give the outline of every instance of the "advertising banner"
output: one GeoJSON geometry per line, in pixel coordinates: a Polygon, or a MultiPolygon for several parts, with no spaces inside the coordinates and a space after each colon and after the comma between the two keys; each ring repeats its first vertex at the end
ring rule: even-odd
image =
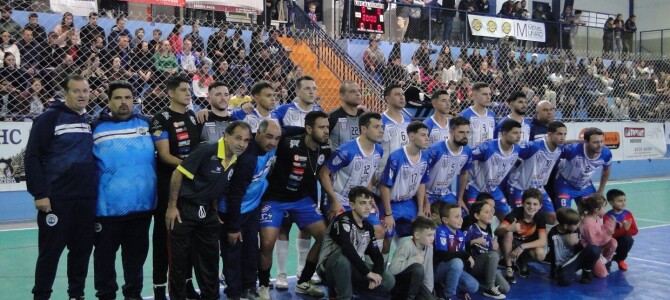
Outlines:
{"type": "Polygon", "coordinates": [[[24,158],[25,150],[28,140],[32,122],[0,122],[0,146],[2,150],[0,153],[0,192],[7,191],[26,191],[25,177],[24,158]]]}

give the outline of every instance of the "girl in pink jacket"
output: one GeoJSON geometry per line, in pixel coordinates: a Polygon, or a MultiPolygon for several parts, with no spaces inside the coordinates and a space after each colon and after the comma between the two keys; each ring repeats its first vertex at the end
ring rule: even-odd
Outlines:
{"type": "Polygon", "coordinates": [[[605,265],[611,261],[617,247],[617,241],[611,237],[615,228],[615,222],[610,218],[602,219],[606,212],[607,201],[603,196],[595,194],[586,198],[581,201],[581,209],[584,217],[580,226],[581,242],[583,246],[593,245],[601,248],[601,257],[596,263],[593,270],[595,276],[602,278],[608,276],[608,271],[605,265]]]}

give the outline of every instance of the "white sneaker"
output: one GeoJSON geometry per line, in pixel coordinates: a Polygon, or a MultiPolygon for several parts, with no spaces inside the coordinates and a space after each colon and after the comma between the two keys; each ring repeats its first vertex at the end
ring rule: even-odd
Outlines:
{"type": "Polygon", "coordinates": [[[269,287],[267,286],[260,286],[258,290],[259,298],[262,300],[271,300],[271,298],[269,292],[269,287]]]}
{"type": "Polygon", "coordinates": [[[297,284],[295,288],[295,292],[298,294],[302,294],[320,298],[324,296],[324,292],[310,282],[304,282],[300,284],[297,284]]]}
{"type": "Polygon", "coordinates": [[[315,272],[312,277],[311,276],[310,282],[315,285],[319,285],[321,283],[321,279],[317,273],[315,272]]]}
{"type": "Polygon", "coordinates": [[[288,289],[288,282],[287,275],[284,273],[279,273],[275,281],[275,289],[279,289],[284,290],[288,289]]]}
{"type": "Polygon", "coordinates": [[[220,286],[224,288],[227,287],[225,280],[225,277],[223,271],[219,274],[219,280],[220,286]]]}

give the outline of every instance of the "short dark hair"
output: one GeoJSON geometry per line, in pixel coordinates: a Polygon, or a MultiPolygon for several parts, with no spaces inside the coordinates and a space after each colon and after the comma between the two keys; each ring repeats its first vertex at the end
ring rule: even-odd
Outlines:
{"type": "Polygon", "coordinates": [[[421,232],[427,229],[436,229],[436,225],[434,221],[431,219],[427,217],[423,216],[418,216],[412,221],[411,226],[411,228],[412,232],[421,232]]]}
{"type": "Polygon", "coordinates": [[[127,89],[131,91],[131,95],[133,93],[133,89],[131,84],[128,81],[122,80],[118,81],[116,81],[110,82],[106,91],[109,100],[111,100],[113,92],[118,89],[127,89]]]}
{"type": "Polygon", "coordinates": [[[364,112],[359,118],[358,122],[359,128],[362,127],[369,127],[371,118],[372,119],[382,120],[381,114],[376,112],[364,112]]]}
{"type": "Polygon", "coordinates": [[[209,91],[210,91],[216,88],[223,86],[229,88],[230,88],[229,85],[221,81],[215,81],[209,85],[208,90],[209,91]]]}
{"type": "Polygon", "coordinates": [[[26,32],[27,31],[31,31],[32,33],[33,29],[29,27],[24,27],[22,31],[22,33],[26,32]]]}
{"type": "Polygon", "coordinates": [[[61,86],[62,90],[67,92],[68,88],[68,85],[70,81],[87,81],[85,80],[87,79],[82,76],[77,74],[70,74],[61,82],[61,86]]]}
{"type": "Polygon", "coordinates": [[[167,91],[173,91],[178,88],[181,83],[185,83],[190,84],[191,80],[184,76],[178,75],[174,75],[170,77],[169,77],[166,82],[166,87],[167,91]]]}
{"type": "Polygon", "coordinates": [[[574,13],[575,15],[582,14],[582,10],[575,10],[574,13]]]}
{"type": "Polygon", "coordinates": [[[254,96],[259,95],[263,89],[269,88],[273,90],[274,91],[275,90],[271,83],[267,81],[258,81],[252,86],[251,91],[251,95],[254,96]]]}
{"type": "Polygon", "coordinates": [[[408,134],[412,133],[416,133],[421,129],[428,129],[427,125],[420,121],[412,121],[407,127],[407,132],[408,134]]]}
{"type": "Polygon", "coordinates": [[[580,223],[581,219],[581,218],[578,212],[571,208],[567,207],[561,207],[563,208],[559,208],[556,212],[556,218],[559,224],[564,225],[576,225],[580,223]]]}
{"type": "Polygon", "coordinates": [[[312,111],[308,113],[307,113],[304,120],[305,120],[305,127],[309,126],[313,128],[318,118],[328,118],[328,116],[325,112],[321,111],[312,111]]]}
{"type": "Polygon", "coordinates": [[[311,76],[305,75],[306,76],[299,77],[296,81],[296,88],[299,89],[302,87],[302,82],[305,81],[314,81],[314,80],[311,76]]]}
{"type": "Polygon", "coordinates": [[[495,200],[495,199],[490,193],[484,192],[482,192],[478,194],[476,198],[476,202],[485,201],[490,199],[495,200]]]}
{"type": "Polygon", "coordinates": [[[442,89],[440,89],[433,92],[433,94],[431,96],[431,101],[434,101],[438,99],[442,95],[449,95],[449,94],[446,90],[442,89]]]}
{"type": "Polygon", "coordinates": [[[485,202],[487,201],[476,201],[476,202],[472,204],[469,210],[469,214],[473,216],[473,218],[475,214],[479,214],[483,208],[484,205],[489,203],[485,202]]]}
{"type": "Polygon", "coordinates": [[[522,195],[522,203],[531,198],[538,199],[540,202],[541,205],[543,200],[542,192],[535,188],[530,188],[526,190],[525,190],[522,195]]]}
{"type": "Polygon", "coordinates": [[[489,85],[487,83],[483,82],[475,82],[472,86],[472,90],[475,91],[479,91],[480,89],[489,87],[489,85]]]}
{"type": "Polygon", "coordinates": [[[616,189],[611,189],[606,193],[606,197],[609,203],[610,202],[614,201],[617,197],[623,196],[627,196],[626,195],[622,190],[616,189]]]}
{"type": "Polygon", "coordinates": [[[251,128],[249,124],[243,121],[233,121],[227,126],[225,130],[225,134],[232,135],[235,130],[237,127],[241,127],[247,129],[251,134],[251,128]]]}
{"type": "Polygon", "coordinates": [[[511,93],[507,99],[508,104],[509,103],[515,101],[519,98],[526,98],[526,94],[520,91],[516,91],[512,93],[511,93]]]}
{"type": "Polygon", "coordinates": [[[391,84],[387,86],[386,86],[383,93],[383,96],[386,97],[390,95],[392,90],[398,88],[403,88],[400,85],[396,84],[391,84]]]}
{"type": "Polygon", "coordinates": [[[504,133],[508,132],[514,129],[515,128],[520,128],[522,127],[520,123],[517,121],[510,118],[504,121],[501,126],[501,132],[504,133]]]}
{"type": "Polygon", "coordinates": [[[553,133],[557,132],[557,129],[562,128],[567,128],[567,127],[563,122],[559,121],[552,121],[547,125],[548,131],[549,132],[553,133]]]}
{"type": "Polygon", "coordinates": [[[450,203],[445,202],[440,208],[440,213],[439,213],[441,218],[446,217],[448,217],[449,213],[450,210],[458,208],[460,212],[460,208],[458,205],[450,203]]]}
{"type": "Polygon", "coordinates": [[[120,16],[116,18],[116,23],[117,23],[122,20],[126,20],[127,19],[123,16],[120,16]]]}
{"type": "Polygon", "coordinates": [[[460,116],[457,116],[449,120],[449,127],[451,130],[455,130],[458,126],[467,125],[469,126],[470,125],[470,121],[464,117],[460,116]]]}
{"type": "Polygon", "coordinates": [[[90,18],[91,17],[98,17],[98,13],[96,12],[93,12],[89,13],[88,17],[90,18]]]}
{"type": "Polygon", "coordinates": [[[348,194],[348,198],[350,202],[354,202],[355,204],[355,200],[360,197],[362,198],[369,199],[374,199],[375,194],[366,187],[362,186],[356,186],[352,188],[351,188],[348,194]]]}
{"type": "Polygon", "coordinates": [[[593,127],[589,127],[591,128],[587,128],[584,133],[584,141],[588,142],[590,141],[590,137],[594,135],[604,135],[603,131],[601,129],[593,127]]]}

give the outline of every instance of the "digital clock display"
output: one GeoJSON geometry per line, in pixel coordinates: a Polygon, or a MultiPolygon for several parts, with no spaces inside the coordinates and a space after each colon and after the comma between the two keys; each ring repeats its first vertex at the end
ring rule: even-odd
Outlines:
{"type": "Polygon", "coordinates": [[[360,1],[354,1],[353,10],[354,14],[353,18],[354,22],[353,26],[354,31],[358,33],[373,33],[384,34],[384,3],[360,1]]]}

